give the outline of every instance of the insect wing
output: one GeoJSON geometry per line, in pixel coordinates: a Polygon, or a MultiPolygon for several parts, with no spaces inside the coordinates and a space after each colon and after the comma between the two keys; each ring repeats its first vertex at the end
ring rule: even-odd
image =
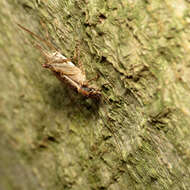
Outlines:
{"type": "Polygon", "coordinates": [[[56,72],[59,72],[61,76],[65,76],[69,77],[69,78],[77,83],[82,85],[86,79],[85,75],[83,75],[81,70],[77,67],[73,65],[66,63],[57,63],[50,65],[52,66],[52,70],[56,72]]]}

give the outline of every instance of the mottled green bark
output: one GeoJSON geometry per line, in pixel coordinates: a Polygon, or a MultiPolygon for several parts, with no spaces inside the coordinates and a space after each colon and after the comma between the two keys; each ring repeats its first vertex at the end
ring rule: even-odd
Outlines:
{"type": "Polygon", "coordinates": [[[78,190],[102,189],[115,190],[181,189],[190,190],[190,54],[190,2],[183,0],[150,1],[144,0],[44,0],[0,0],[0,130],[0,189],[13,190],[19,189],[30,190],[36,189],[59,190],[67,189],[78,190]],[[78,42],[80,50],[80,59],[84,66],[88,79],[95,77],[98,72],[100,77],[95,83],[97,87],[102,88],[103,98],[101,104],[85,99],[66,86],[61,84],[50,72],[41,67],[42,59],[39,52],[31,45],[32,37],[17,27],[16,22],[45,37],[49,34],[50,39],[66,57],[72,58],[78,42]]]}

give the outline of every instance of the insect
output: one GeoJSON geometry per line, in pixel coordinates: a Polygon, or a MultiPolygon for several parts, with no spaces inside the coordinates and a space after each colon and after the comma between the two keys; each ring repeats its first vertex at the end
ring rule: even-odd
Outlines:
{"type": "MultiPolygon", "coordinates": [[[[24,27],[17,23],[18,26],[23,30],[27,32],[33,36],[34,37],[41,41],[47,46],[51,49],[51,51],[47,51],[49,50],[43,48],[40,44],[36,43],[34,46],[38,49],[39,49],[45,60],[45,62],[42,66],[45,68],[50,69],[54,74],[61,82],[66,83],[71,87],[73,88],[79,93],[88,98],[98,99],[99,101],[102,96],[101,91],[89,85],[89,81],[93,80],[95,79],[87,80],[86,77],[85,73],[84,73],[81,65],[80,64],[78,68],[70,59],[68,59],[63,55],[60,52],[60,51],[47,40],[42,38],[28,29],[24,27]]],[[[121,149],[119,143],[117,142],[117,138],[112,130],[112,129],[107,127],[109,130],[113,135],[117,144],[118,144],[119,149],[121,149]]],[[[106,114],[107,116],[107,112],[106,110],[106,114]]],[[[104,119],[103,122],[105,123],[104,119]]]]}
{"type": "Polygon", "coordinates": [[[18,26],[22,29],[30,34],[34,37],[46,44],[51,50],[52,51],[49,51],[45,49],[39,44],[35,44],[35,47],[38,48],[45,59],[45,63],[42,65],[43,67],[51,70],[58,79],[62,82],[67,83],[70,87],[74,88],[77,92],[88,98],[91,98],[100,99],[101,95],[101,91],[89,85],[89,81],[90,81],[95,79],[92,79],[88,81],[84,72],[81,65],[80,64],[81,68],[78,67],[63,55],[62,55],[58,49],[53,46],[50,42],[45,39],[42,38],[28,29],[24,27],[17,23],[18,26]]]}

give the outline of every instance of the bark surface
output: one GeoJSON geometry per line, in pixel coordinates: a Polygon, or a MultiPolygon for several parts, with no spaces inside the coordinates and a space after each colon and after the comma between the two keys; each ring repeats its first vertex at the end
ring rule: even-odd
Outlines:
{"type": "Polygon", "coordinates": [[[0,132],[0,189],[5,190],[34,190],[42,189],[51,190],[63,190],[67,189],[76,190],[106,189],[111,190],[135,189],[144,190],[178,189],[189,190],[190,186],[190,57],[190,3],[186,0],[168,0],[164,1],[130,0],[36,0],[0,0],[0,132]],[[32,44],[39,42],[17,27],[16,23],[23,25],[39,35],[50,40],[68,58],[74,57],[77,45],[79,43],[80,60],[83,64],[88,80],[99,75],[100,78],[93,84],[102,90],[103,97],[101,103],[83,97],[75,92],[66,85],[60,83],[52,73],[42,67],[43,60],[39,52],[32,44]]]}

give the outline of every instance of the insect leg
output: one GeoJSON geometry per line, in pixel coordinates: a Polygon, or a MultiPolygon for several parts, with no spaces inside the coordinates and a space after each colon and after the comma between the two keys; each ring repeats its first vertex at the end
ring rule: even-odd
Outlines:
{"type": "Polygon", "coordinates": [[[89,80],[88,79],[86,83],[88,84],[92,81],[94,81],[98,80],[99,76],[97,73],[96,77],[93,78],[89,80]]]}
{"type": "Polygon", "coordinates": [[[42,27],[45,31],[45,34],[47,41],[50,41],[49,34],[47,28],[45,24],[41,19],[40,22],[40,23],[42,27]]]}
{"type": "Polygon", "coordinates": [[[73,54],[75,54],[73,59],[76,60],[77,60],[78,65],[80,70],[81,70],[83,75],[85,75],[85,71],[82,63],[80,60],[80,55],[79,46],[79,42],[77,42],[77,47],[76,45],[75,53],[73,54]]]}

